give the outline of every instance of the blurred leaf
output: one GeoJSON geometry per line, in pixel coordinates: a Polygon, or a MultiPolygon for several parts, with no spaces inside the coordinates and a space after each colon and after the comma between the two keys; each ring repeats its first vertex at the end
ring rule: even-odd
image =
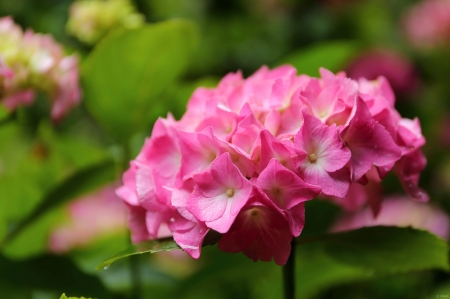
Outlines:
{"type": "Polygon", "coordinates": [[[31,292],[37,289],[57,291],[59,294],[66,292],[73,294],[83,294],[92,297],[107,299],[112,297],[103,286],[97,277],[91,275],[87,275],[78,270],[74,264],[66,258],[46,255],[22,261],[12,261],[0,255],[0,275],[2,282],[8,285],[12,288],[19,288],[29,293],[26,298],[31,298],[31,292]]]}
{"type": "Polygon", "coordinates": [[[449,298],[450,294],[450,283],[448,282],[440,286],[432,292],[430,292],[429,296],[424,297],[428,299],[435,298],[449,298]]]}
{"type": "Polygon", "coordinates": [[[299,298],[308,298],[312,295],[328,287],[350,282],[365,280],[397,273],[402,273],[427,269],[441,269],[448,270],[448,247],[445,241],[425,231],[415,230],[410,228],[384,227],[369,227],[343,233],[330,234],[314,238],[299,238],[298,242],[296,268],[296,286],[299,291],[299,298]]]}
{"type": "Polygon", "coordinates": [[[324,236],[323,239],[317,238],[329,255],[341,263],[358,266],[371,272],[392,273],[403,272],[427,269],[436,269],[449,270],[448,251],[448,247],[445,241],[428,232],[409,228],[390,227],[380,226],[378,227],[368,227],[348,232],[331,234],[324,236]]]}
{"type": "Polygon", "coordinates": [[[1,106],[0,107],[0,125],[1,123],[1,122],[5,120],[9,115],[10,113],[5,107],[1,106]]]}
{"type": "Polygon", "coordinates": [[[170,251],[174,250],[181,249],[175,241],[171,238],[167,238],[165,239],[161,239],[144,242],[132,245],[125,249],[115,254],[102,262],[98,266],[97,264],[96,270],[107,269],[111,264],[120,259],[134,255],[138,254],[149,253],[154,253],[166,251],[170,251]]]}
{"type": "MultiPolygon", "coordinates": [[[[297,293],[297,298],[308,298],[330,287],[352,282],[369,280],[394,274],[429,269],[448,269],[447,245],[444,241],[427,232],[408,228],[386,227],[371,227],[344,233],[324,235],[312,238],[298,238],[299,244],[296,249],[296,270],[295,274],[297,293]]],[[[199,298],[208,293],[214,294],[213,298],[225,298],[236,297],[265,299],[278,298],[282,292],[282,281],[281,268],[273,263],[258,262],[254,263],[242,254],[233,254],[221,252],[215,248],[203,251],[199,262],[203,262],[206,266],[195,274],[184,281],[175,292],[176,298],[199,298]],[[238,284],[246,284],[249,290],[233,290],[240,293],[231,297],[232,287],[238,284]]]]}
{"type": "MultiPolygon", "coordinates": [[[[48,122],[41,122],[36,136],[31,135],[27,130],[12,122],[0,128],[0,188],[1,192],[0,201],[0,241],[23,220],[26,216],[31,214],[54,188],[78,171],[105,161],[108,155],[106,151],[85,138],[76,137],[63,132],[57,132],[48,122]]],[[[46,213],[29,226],[15,239],[5,247],[3,253],[11,258],[21,258],[39,253],[47,248],[47,238],[49,230],[66,215],[62,207],[46,213]]]]}
{"type": "Polygon", "coordinates": [[[299,74],[306,74],[312,76],[317,76],[319,68],[322,67],[327,69],[335,73],[342,70],[342,69],[348,61],[358,53],[360,47],[356,42],[350,41],[335,41],[331,42],[325,42],[313,45],[302,49],[281,60],[277,65],[286,64],[291,64],[296,68],[299,74]]]}
{"type": "Polygon", "coordinates": [[[87,107],[97,120],[107,129],[122,141],[127,140],[131,135],[144,128],[147,123],[155,119],[161,111],[165,110],[166,103],[159,101],[158,96],[175,81],[178,76],[185,70],[190,61],[190,57],[197,42],[197,30],[192,22],[180,20],[174,20],[145,26],[134,30],[123,30],[113,33],[104,39],[91,53],[87,58],[84,64],[82,76],[87,107]],[[149,111],[153,111],[153,119],[149,119],[148,115],[149,111]]]}
{"type": "Polygon", "coordinates": [[[1,249],[2,248],[19,235],[26,228],[48,212],[57,206],[96,188],[115,179],[115,166],[114,161],[110,160],[84,169],[71,176],[54,188],[44,196],[43,200],[35,207],[33,211],[20,221],[9,231],[0,244],[1,249]]]}

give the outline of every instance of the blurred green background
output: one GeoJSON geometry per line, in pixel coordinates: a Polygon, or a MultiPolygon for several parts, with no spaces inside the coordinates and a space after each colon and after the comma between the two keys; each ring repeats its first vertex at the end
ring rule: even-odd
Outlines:
{"type": "MultiPolygon", "coordinates": [[[[241,254],[230,254],[219,251],[215,246],[205,247],[198,261],[191,260],[184,252],[137,256],[119,261],[106,270],[94,271],[97,264],[129,243],[128,231],[121,227],[106,232],[70,250],[55,255],[49,248],[49,236],[54,229],[70,221],[68,206],[75,198],[106,185],[116,184],[129,161],[137,155],[155,120],[171,111],[177,119],[182,115],[190,95],[197,86],[214,86],[225,74],[239,70],[247,77],[264,64],[271,67],[290,62],[302,73],[317,76],[320,65],[334,72],[343,70],[354,71],[361,59],[374,53],[391,53],[406,64],[405,69],[380,67],[376,55],[366,74],[390,76],[390,72],[402,71],[398,85],[391,82],[396,93],[397,107],[403,117],[419,117],[427,143],[423,149],[429,162],[421,177],[421,185],[430,195],[431,201],[450,213],[450,83],[450,40],[431,48],[414,47],[406,35],[403,18],[409,9],[420,1],[358,0],[303,1],[285,0],[135,0],[133,4],[149,24],[131,33],[117,27],[96,45],[86,45],[67,33],[66,25],[72,0],[0,0],[0,16],[11,16],[24,28],[52,35],[71,53],[77,52],[81,59],[82,103],[57,124],[51,124],[48,101],[41,94],[33,106],[20,109],[0,121],[0,238],[20,227],[20,232],[3,247],[0,257],[0,299],[57,299],[64,291],[67,295],[102,298],[282,298],[281,268],[272,263],[254,263],[241,254]]],[[[363,265],[350,264],[331,257],[323,247],[309,243],[297,249],[297,298],[435,298],[439,295],[450,296],[450,277],[446,271],[415,267],[400,271],[375,271],[363,265]]],[[[339,212],[337,208],[326,202],[315,201],[307,203],[305,237],[325,233],[339,212]]],[[[389,176],[384,183],[385,194],[404,193],[396,178],[389,176]]]]}

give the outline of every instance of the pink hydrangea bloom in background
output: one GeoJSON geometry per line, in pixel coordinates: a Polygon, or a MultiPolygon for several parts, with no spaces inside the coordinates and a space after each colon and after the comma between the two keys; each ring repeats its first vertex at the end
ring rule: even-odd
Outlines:
{"type": "Polygon", "coordinates": [[[425,163],[424,158],[412,164],[414,157],[421,155],[420,148],[424,143],[418,120],[403,119],[394,107],[395,96],[388,82],[383,77],[374,81],[348,79],[344,73],[335,74],[320,68],[320,79],[298,74],[292,66],[284,65],[271,70],[264,66],[245,80],[239,72],[226,75],[214,89],[198,88],[191,97],[184,115],[178,122],[171,115],[156,122],[151,137],[147,139],[140,153],[123,176],[124,185],[116,191],[131,210],[130,225],[133,242],[171,235],[180,246],[194,258],[199,258],[203,240],[208,232],[215,231],[223,235],[218,245],[221,250],[232,252],[242,252],[252,259],[268,261],[272,259],[279,265],[285,264],[291,249],[290,242],[301,233],[305,222],[305,202],[319,195],[333,197],[334,201],[345,209],[355,210],[368,203],[377,214],[381,205],[381,198],[367,195],[372,185],[374,189],[393,168],[411,197],[425,202],[429,197],[418,187],[420,173],[425,163]],[[355,200],[349,193],[361,195],[355,200]]]}
{"type": "Polygon", "coordinates": [[[387,79],[396,94],[410,94],[417,89],[420,84],[420,79],[414,65],[405,57],[400,54],[390,50],[382,49],[376,49],[364,53],[351,62],[345,71],[351,79],[357,80],[363,78],[370,80],[374,80],[381,76],[387,79]]]}
{"type": "Polygon", "coordinates": [[[65,223],[57,227],[51,232],[48,243],[49,250],[55,253],[62,253],[85,246],[101,237],[113,234],[122,231],[126,228],[126,211],[123,202],[119,199],[115,193],[116,185],[109,185],[93,193],[82,197],[70,203],[67,207],[68,218],[65,223]]]}
{"type": "Polygon", "coordinates": [[[418,48],[432,48],[450,43],[450,0],[425,0],[410,8],[404,15],[403,20],[404,29],[407,37],[411,43],[418,48]]]}
{"type": "Polygon", "coordinates": [[[43,92],[50,98],[52,106],[51,116],[54,121],[59,121],[68,111],[79,103],[81,97],[80,93],[78,67],[78,59],[75,55],[65,56],[63,49],[50,35],[44,35],[36,33],[29,29],[23,33],[21,28],[13,22],[11,17],[0,18],[0,69],[0,103],[9,110],[13,110],[20,106],[24,106],[32,104],[38,92],[43,92]]]}
{"type": "Polygon", "coordinates": [[[444,239],[448,240],[450,232],[450,221],[448,215],[443,211],[437,207],[430,204],[411,201],[406,197],[392,197],[388,198],[383,201],[383,208],[376,218],[369,209],[365,209],[357,213],[344,215],[333,224],[332,231],[336,232],[357,229],[362,227],[375,226],[388,226],[411,227],[426,230],[444,239]]]}

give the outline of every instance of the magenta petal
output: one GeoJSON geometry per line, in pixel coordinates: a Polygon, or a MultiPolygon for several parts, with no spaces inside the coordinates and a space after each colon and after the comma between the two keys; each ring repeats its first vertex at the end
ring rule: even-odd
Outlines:
{"type": "Polygon", "coordinates": [[[200,255],[203,241],[205,237],[209,230],[203,225],[196,223],[192,222],[192,226],[186,230],[174,231],[173,235],[176,243],[194,259],[198,259],[200,255]]]}
{"type": "Polygon", "coordinates": [[[316,186],[310,185],[306,183],[294,173],[283,166],[275,159],[272,159],[269,164],[260,175],[257,180],[256,185],[261,188],[276,205],[281,209],[286,210],[305,201],[312,199],[320,193],[321,188],[316,186]]]}
{"type": "Polygon", "coordinates": [[[129,169],[125,171],[122,178],[123,184],[122,186],[116,189],[116,193],[118,197],[125,201],[128,205],[139,206],[140,202],[139,201],[138,195],[136,191],[136,174],[137,168],[136,164],[132,162],[129,169]]]}
{"type": "Polygon", "coordinates": [[[396,164],[394,168],[395,171],[406,192],[414,199],[418,201],[425,202],[429,201],[429,197],[427,193],[418,186],[421,171],[423,170],[427,162],[425,157],[421,151],[418,149],[408,154],[403,156],[396,164]]]}
{"type": "Polygon", "coordinates": [[[299,204],[285,211],[291,230],[291,231],[294,236],[294,237],[298,237],[301,233],[304,227],[305,223],[305,206],[304,202],[299,204]]]}
{"type": "Polygon", "coordinates": [[[374,165],[381,167],[389,165],[401,158],[401,150],[394,142],[390,134],[386,131],[384,127],[374,120],[369,111],[364,101],[358,97],[356,104],[356,108],[348,126],[342,131],[341,136],[352,153],[351,160],[351,175],[352,181],[357,181],[374,165]]]}
{"type": "Polygon", "coordinates": [[[345,197],[348,191],[350,183],[349,176],[349,172],[347,168],[343,168],[337,171],[333,172],[328,172],[326,171],[318,165],[312,165],[304,170],[304,179],[307,183],[321,187],[324,194],[341,198],[345,197]]]}
{"type": "Polygon", "coordinates": [[[299,149],[297,152],[282,143],[277,139],[267,130],[263,129],[260,134],[261,145],[260,162],[260,166],[261,172],[267,166],[272,158],[274,158],[287,168],[294,171],[296,162],[301,158],[305,158],[306,154],[300,155],[301,153],[299,149]]]}
{"type": "Polygon", "coordinates": [[[147,229],[146,222],[146,213],[147,211],[143,208],[139,206],[133,206],[126,203],[126,207],[127,207],[129,212],[128,219],[128,223],[131,233],[131,239],[133,243],[136,243],[148,240],[152,238],[147,229]]]}
{"type": "Polygon", "coordinates": [[[340,169],[345,166],[350,159],[351,155],[350,151],[345,146],[338,134],[336,126],[327,126],[321,122],[315,117],[303,112],[304,124],[300,129],[295,138],[295,146],[305,151],[309,155],[314,154],[316,159],[315,164],[319,164],[322,168],[328,172],[333,172],[340,169]]]}
{"type": "Polygon", "coordinates": [[[292,239],[292,235],[286,217],[261,194],[257,191],[250,201],[240,212],[229,231],[223,235],[218,245],[219,249],[229,252],[242,252],[254,261],[260,260],[265,261],[269,261],[273,258],[278,265],[283,265],[287,262],[291,249],[290,243],[292,239]]]}

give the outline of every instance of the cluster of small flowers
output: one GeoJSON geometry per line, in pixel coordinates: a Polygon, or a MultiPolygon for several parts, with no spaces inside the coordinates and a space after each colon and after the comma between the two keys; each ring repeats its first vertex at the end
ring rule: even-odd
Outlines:
{"type": "Polygon", "coordinates": [[[51,36],[34,33],[30,28],[24,32],[16,25],[11,17],[0,18],[0,103],[11,111],[20,106],[29,105],[35,100],[37,90],[48,95],[52,102],[52,118],[56,121],[60,120],[70,109],[80,102],[80,94],[78,68],[78,60],[76,56],[65,56],[62,48],[51,36]]]}
{"type": "Polygon", "coordinates": [[[84,43],[94,45],[112,29],[119,27],[128,28],[136,28],[144,24],[145,18],[143,15],[138,13],[136,9],[132,4],[130,0],[80,0],[73,3],[70,8],[69,17],[67,28],[68,32],[84,43]]]}
{"type": "MultiPolygon", "coordinates": [[[[199,257],[203,239],[210,229],[222,234],[218,247],[226,252],[242,252],[252,259],[268,261],[273,258],[278,265],[285,264],[290,253],[292,238],[300,235],[305,222],[304,203],[320,194],[338,200],[344,207],[353,203],[346,203],[347,193],[355,186],[369,185],[380,180],[394,169],[409,195],[419,201],[428,201],[428,196],[418,186],[419,175],[426,162],[419,148],[426,142],[421,134],[420,121],[402,118],[394,107],[394,95],[386,79],[381,77],[374,81],[348,79],[344,73],[334,74],[324,69],[320,70],[321,78],[314,78],[304,75],[297,76],[295,67],[286,65],[270,70],[264,66],[245,80],[240,73],[231,73],[224,77],[215,89],[198,88],[191,97],[185,115],[177,122],[171,115],[155,123],[151,137],[147,139],[140,153],[123,176],[123,185],[116,192],[125,202],[130,211],[129,223],[133,242],[173,235],[175,241],[194,258],[199,257]]],[[[375,211],[380,204],[368,201],[375,211]]]]}
{"type": "Polygon", "coordinates": [[[419,48],[433,48],[437,46],[441,46],[446,44],[450,44],[450,0],[425,0],[412,7],[405,15],[403,21],[406,34],[412,44],[419,48]]]}

